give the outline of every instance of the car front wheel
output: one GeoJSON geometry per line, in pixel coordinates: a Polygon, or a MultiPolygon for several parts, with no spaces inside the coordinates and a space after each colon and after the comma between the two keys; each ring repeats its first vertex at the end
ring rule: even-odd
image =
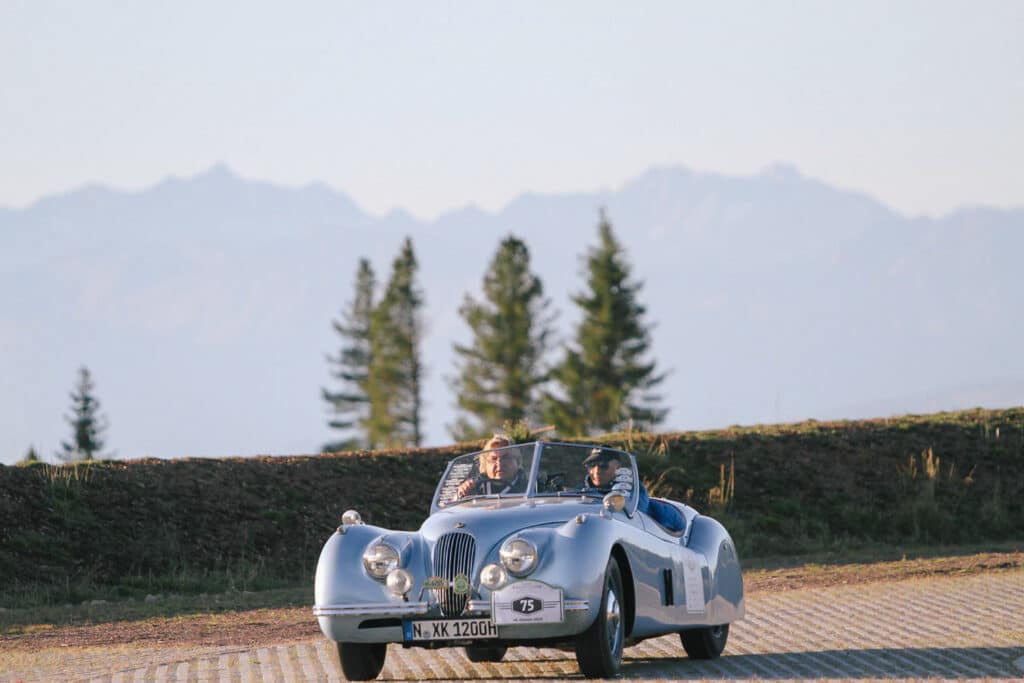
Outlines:
{"type": "Polygon", "coordinates": [[[380,673],[384,665],[387,649],[387,643],[346,643],[338,642],[336,648],[341,669],[346,679],[353,681],[362,681],[375,679],[380,673]]]}
{"type": "Polygon", "coordinates": [[[621,574],[617,562],[611,557],[606,569],[600,609],[594,623],[585,631],[577,637],[576,648],[576,659],[584,676],[588,678],[609,678],[617,675],[620,669],[625,635],[625,615],[621,574]]]}
{"type": "Polygon", "coordinates": [[[680,638],[683,646],[689,657],[695,659],[713,659],[718,657],[724,649],[728,637],[729,625],[724,624],[709,627],[684,630],[680,632],[680,638]]]}

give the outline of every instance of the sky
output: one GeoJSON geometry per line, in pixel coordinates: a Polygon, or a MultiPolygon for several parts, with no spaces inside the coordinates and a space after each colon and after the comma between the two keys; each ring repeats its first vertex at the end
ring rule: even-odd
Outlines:
{"type": "Polygon", "coordinates": [[[520,2],[61,2],[0,0],[0,207],[25,207],[41,197],[97,182],[122,189],[141,189],[169,176],[190,176],[222,161],[244,176],[296,186],[319,181],[345,192],[369,213],[381,215],[400,207],[425,220],[469,204],[494,211],[522,193],[610,189],[656,165],[682,165],[700,171],[745,175],[782,162],[829,184],[862,191],[907,215],[941,215],[963,205],[1022,206],[1024,196],[1024,2],[520,2]]]}

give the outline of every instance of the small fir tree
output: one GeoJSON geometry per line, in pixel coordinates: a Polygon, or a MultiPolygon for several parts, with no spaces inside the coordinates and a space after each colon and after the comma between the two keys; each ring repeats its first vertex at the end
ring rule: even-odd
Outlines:
{"type": "Polygon", "coordinates": [[[363,257],[359,263],[355,285],[355,296],[340,321],[332,321],[334,329],[344,340],[337,356],[327,356],[332,369],[331,375],[342,383],[338,392],[321,388],[322,397],[328,404],[333,416],[328,423],[329,427],[348,433],[345,437],[324,445],[322,450],[326,452],[359,448],[367,445],[366,431],[369,414],[369,400],[367,387],[371,362],[371,346],[370,331],[375,283],[375,276],[369,261],[363,257]]]}
{"type": "Polygon", "coordinates": [[[643,361],[650,345],[650,333],[643,321],[645,309],[636,299],[642,283],[631,280],[631,270],[623,249],[614,236],[610,222],[602,208],[598,229],[599,245],[589,250],[584,273],[588,290],[572,298],[582,311],[582,320],[577,328],[575,343],[566,350],[565,357],[552,372],[562,395],[546,394],[544,402],[544,419],[555,424],[563,434],[579,435],[620,430],[630,425],[640,429],[649,429],[662,421],[668,411],[658,406],[660,397],[651,392],[666,376],[656,372],[654,361],[643,361]]]}
{"type": "Polygon", "coordinates": [[[21,462],[21,464],[28,464],[37,462],[41,462],[37,452],[31,444],[25,456],[21,462]]]}
{"type": "Polygon", "coordinates": [[[423,368],[420,355],[420,348],[423,332],[420,309],[423,305],[423,296],[416,283],[417,264],[411,239],[406,238],[398,256],[394,259],[391,275],[381,301],[373,310],[370,328],[370,346],[371,360],[368,373],[367,394],[369,401],[369,414],[367,422],[367,440],[370,447],[395,447],[409,445],[419,446],[422,441],[422,428],[421,424],[423,368]]]}
{"type": "Polygon", "coordinates": [[[483,437],[504,421],[527,421],[538,416],[537,390],[546,380],[544,357],[551,340],[553,316],[547,313],[551,302],[545,298],[541,279],[530,272],[530,255],[525,243],[512,235],[502,241],[484,276],[482,302],[466,295],[460,313],[474,334],[470,346],[454,344],[458,374],[452,383],[457,396],[457,405],[462,414],[450,430],[454,439],[466,441],[483,437]]]}
{"type": "Polygon", "coordinates": [[[74,390],[70,395],[72,401],[71,414],[64,417],[71,426],[73,431],[72,442],[62,442],[62,450],[56,454],[62,461],[92,460],[104,447],[103,435],[109,425],[105,417],[99,414],[100,403],[94,396],[95,385],[88,369],[84,366],[79,369],[79,377],[74,390]]]}

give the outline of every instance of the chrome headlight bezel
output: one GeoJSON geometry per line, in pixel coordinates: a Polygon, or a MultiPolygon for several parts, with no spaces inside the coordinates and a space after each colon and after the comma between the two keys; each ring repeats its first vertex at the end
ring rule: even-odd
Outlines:
{"type": "Polygon", "coordinates": [[[368,575],[375,579],[383,581],[390,572],[400,566],[400,554],[398,550],[384,542],[380,541],[370,545],[364,551],[362,557],[363,566],[368,575]]]}
{"type": "Polygon", "coordinates": [[[528,575],[537,566],[538,554],[536,546],[528,540],[523,538],[514,538],[506,541],[500,548],[499,555],[502,564],[508,572],[514,576],[520,577],[528,575]]]}
{"type": "Polygon", "coordinates": [[[390,571],[386,576],[385,584],[389,591],[399,597],[405,596],[412,590],[414,581],[410,572],[402,568],[397,568],[390,571]]]}
{"type": "Polygon", "coordinates": [[[508,571],[502,564],[490,563],[482,568],[480,576],[480,584],[491,591],[500,590],[508,581],[508,571]]]}

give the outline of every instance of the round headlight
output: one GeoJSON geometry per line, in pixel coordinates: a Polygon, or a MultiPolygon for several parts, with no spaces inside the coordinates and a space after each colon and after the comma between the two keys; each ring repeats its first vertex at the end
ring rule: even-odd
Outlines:
{"type": "Polygon", "coordinates": [[[482,569],[480,578],[481,584],[490,590],[496,590],[502,587],[507,582],[508,578],[507,572],[501,565],[492,563],[487,565],[482,569]]]}
{"type": "Polygon", "coordinates": [[[523,539],[513,539],[505,543],[501,548],[499,553],[502,564],[512,574],[518,576],[526,575],[534,568],[537,558],[537,552],[532,543],[523,539]]]}
{"type": "Polygon", "coordinates": [[[362,558],[364,566],[368,574],[378,579],[382,579],[391,571],[398,567],[399,559],[399,554],[395,549],[384,543],[378,543],[368,547],[364,553],[362,558]]]}
{"type": "Polygon", "coordinates": [[[624,509],[626,501],[625,495],[619,491],[612,491],[603,497],[603,504],[604,508],[613,512],[617,512],[624,509]]]}
{"type": "Polygon", "coordinates": [[[342,524],[347,525],[357,525],[362,524],[361,514],[354,510],[351,509],[344,512],[341,519],[342,524]]]}
{"type": "Polygon", "coordinates": [[[388,573],[385,582],[388,589],[394,594],[398,596],[403,596],[411,590],[413,586],[413,579],[411,574],[405,569],[398,568],[393,570],[388,573]]]}

